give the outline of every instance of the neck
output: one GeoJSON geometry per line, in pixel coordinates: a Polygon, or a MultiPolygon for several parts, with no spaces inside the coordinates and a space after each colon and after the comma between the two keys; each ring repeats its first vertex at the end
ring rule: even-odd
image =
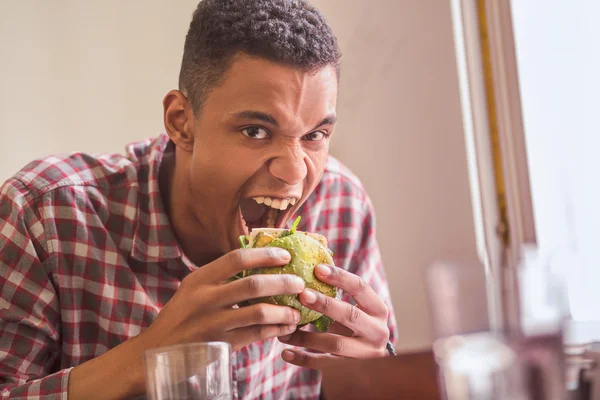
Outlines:
{"type": "Polygon", "coordinates": [[[208,231],[200,223],[192,210],[192,203],[186,179],[187,175],[178,170],[184,167],[177,162],[174,152],[164,154],[159,173],[159,185],[163,203],[171,224],[172,229],[183,252],[195,265],[201,266],[213,261],[221,255],[215,249],[207,248],[205,244],[212,243],[212,239],[208,231]]]}

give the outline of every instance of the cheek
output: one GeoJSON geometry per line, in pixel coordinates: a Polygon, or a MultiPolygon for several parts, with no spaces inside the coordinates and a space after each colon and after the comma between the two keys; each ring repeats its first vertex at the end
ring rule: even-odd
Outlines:
{"type": "Polygon", "coordinates": [[[240,189],[245,182],[252,174],[246,171],[247,167],[243,164],[238,162],[232,162],[230,157],[215,157],[207,154],[202,158],[199,156],[195,156],[190,167],[190,184],[195,199],[205,204],[209,203],[213,204],[228,204],[235,199],[240,189]]]}
{"type": "Polygon", "coordinates": [[[315,169],[322,171],[324,168],[328,158],[329,154],[329,142],[327,141],[321,148],[312,152],[309,152],[309,157],[315,169]]]}
{"type": "Polygon", "coordinates": [[[221,162],[218,158],[213,158],[208,154],[203,154],[200,152],[195,152],[189,167],[190,185],[196,199],[211,198],[217,194],[219,177],[217,176],[223,168],[227,168],[225,164],[221,162]]]}
{"type": "Polygon", "coordinates": [[[320,151],[310,154],[307,160],[308,177],[311,182],[312,186],[315,186],[321,178],[327,161],[328,156],[328,152],[325,148],[324,150],[320,151]]]}

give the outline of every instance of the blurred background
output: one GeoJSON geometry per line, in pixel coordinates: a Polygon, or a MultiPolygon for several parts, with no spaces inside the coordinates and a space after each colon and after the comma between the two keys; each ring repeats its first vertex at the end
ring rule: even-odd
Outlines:
{"type": "MultiPolygon", "coordinates": [[[[464,134],[450,0],[312,0],[329,21],[340,42],[344,58],[338,108],[339,121],[330,151],[359,175],[373,200],[378,218],[378,235],[399,327],[399,350],[412,350],[429,347],[433,339],[423,272],[434,260],[458,257],[467,260],[479,259],[470,182],[468,152],[464,134]]],[[[176,88],[185,34],[198,0],[162,1],[158,0],[104,1],[57,0],[53,1],[0,1],[0,182],[6,179],[33,158],[68,151],[122,152],[127,143],[162,133],[162,98],[170,89],[176,88]]],[[[591,255],[598,238],[595,206],[600,202],[597,182],[590,189],[589,181],[600,169],[599,162],[590,154],[599,148],[598,134],[590,135],[599,122],[581,118],[573,100],[600,87],[593,79],[599,59],[587,57],[585,41],[592,37],[594,2],[578,0],[568,13],[560,1],[513,2],[516,40],[523,93],[523,106],[538,236],[551,246],[576,246],[571,238],[580,238],[579,249],[589,257],[577,267],[586,273],[575,276],[580,316],[586,320],[600,319],[586,301],[596,290],[589,282],[598,282],[591,255]],[[569,130],[571,118],[580,122],[576,130],[569,130]],[[586,70],[577,70],[576,65],[587,65],[586,70]],[[558,75],[569,78],[559,82],[558,75]]],[[[589,118],[597,101],[586,97],[589,118]]]]}

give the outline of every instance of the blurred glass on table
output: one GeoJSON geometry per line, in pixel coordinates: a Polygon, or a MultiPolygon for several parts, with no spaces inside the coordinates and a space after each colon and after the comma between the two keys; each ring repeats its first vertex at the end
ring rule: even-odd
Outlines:
{"type": "Polygon", "coordinates": [[[229,344],[224,342],[206,342],[185,344],[147,350],[144,354],[146,374],[147,400],[190,400],[194,399],[213,400],[227,400],[232,399],[231,348],[229,344]]]}
{"type": "Polygon", "coordinates": [[[527,367],[530,392],[535,393],[532,399],[567,399],[567,389],[566,350],[564,340],[565,323],[569,316],[568,286],[567,273],[574,259],[568,252],[540,252],[534,245],[523,249],[517,273],[518,281],[520,329],[509,333],[511,344],[519,356],[520,362],[527,367]]]}
{"type": "Polygon", "coordinates": [[[565,353],[563,341],[564,321],[568,314],[565,273],[569,257],[540,257],[535,249],[525,251],[515,270],[496,271],[495,275],[479,264],[449,261],[440,261],[431,266],[427,274],[428,291],[436,336],[434,351],[439,370],[439,383],[443,398],[449,400],[482,399],[486,400],[507,399],[567,399],[565,380],[565,353]],[[496,327],[491,317],[493,312],[505,322],[496,327]],[[517,316],[510,325],[506,323],[508,314],[517,316]]]}

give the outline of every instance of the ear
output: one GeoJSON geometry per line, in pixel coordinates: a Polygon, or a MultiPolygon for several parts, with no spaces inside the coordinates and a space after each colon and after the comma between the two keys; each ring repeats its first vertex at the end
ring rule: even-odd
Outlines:
{"type": "Polygon", "coordinates": [[[185,151],[191,152],[193,150],[195,117],[190,103],[185,95],[180,90],[170,90],[163,100],[164,116],[164,123],[167,133],[176,146],[185,151]]]}

